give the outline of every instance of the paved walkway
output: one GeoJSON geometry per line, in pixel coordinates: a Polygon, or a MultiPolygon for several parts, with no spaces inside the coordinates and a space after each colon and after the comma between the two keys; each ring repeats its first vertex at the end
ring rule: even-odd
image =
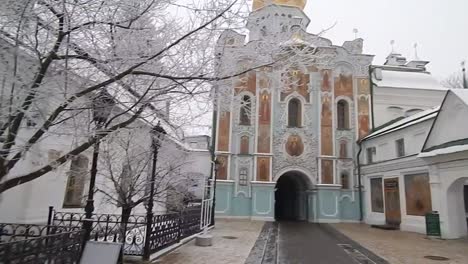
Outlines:
{"type": "Polygon", "coordinates": [[[209,247],[197,247],[194,240],[156,261],[155,263],[176,264],[243,264],[245,261],[258,237],[264,223],[259,221],[235,220],[216,220],[216,228],[209,232],[214,236],[213,246],[209,247]]]}
{"type": "Polygon", "coordinates": [[[278,263],[285,264],[307,264],[311,263],[318,264],[347,264],[370,263],[386,263],[384,261],[356,243],[341,234],[326,224],[314,224],[303,222],[280,222],[279,226],[278,247],[278,263]]]}
{"type": "Polygon", "coordinates": [[[438,263],[453,264],[464,264],[468,263],[468,239],[454,240],[437,240],[427,239],[424,235],[415,233],[398,231],[391,231],[376,229],[363,224],[333,224],[332,226],[349,237],[387,260],[392,264],[434,264],[438,263]],[[450,259],[447,261],[434,261],[423,257],[425,256],[441,256],[450,259]]]}

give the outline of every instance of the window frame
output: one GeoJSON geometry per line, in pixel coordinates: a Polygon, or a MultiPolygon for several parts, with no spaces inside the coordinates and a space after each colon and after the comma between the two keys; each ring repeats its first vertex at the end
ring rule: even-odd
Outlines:
{"type": "Polygon", "coordinates": [[[349,122],[350,116],[350,109],[348,101],[344,99],[340,99],[337,103],[336,108],[336,113],[337,119],[336,117],[337,125],[337,130],[349,130],[350,128],[350,120],[349,122]]]}
{"type": "Polygon", "coordinates": [[[369,179],[370,191],[370,196],[371,212],[376,213],[385,213],[384,191],[383,182],[383,177],[375,177],[369,179]],[[373,183],[371,183],[376,181],[379,181],[379,184],[375,184],[381,187],[379,187],[380,190],[379,197],[374,197],[374,193],[372,187],[373,187],[373,183]],[[377,208],[375,203],[374,202],[373,198],[380,198],[380,203],[381,207],[377,208]]]}
{"type": "Polygon", "coordinates": [[[247,186],[248,184],[248,169],[246,168],[241,168],[239,171],[239,182],[238,180],[239,186],[247,186]]]}
{"type": "Polygon", "coordinates": [[[405,143],[404,138],[401,138],[396,140],[395,141],[396,157],[398,158],[406,156],[405,143]]]}
{"type": "Polygon", "coordinates": [[[374,146],[370,147],[368,147],[366,148],[366,152],[367,164],[372,164],[376,162],[374,159],[374,158],[376,155],[376,147],[374,146]]]}
{"type": "Polygon", "coordinates": [[[302,127],[302,103],[300,99],[295,97],[293,97],[288,101],[287,108],[288,113],[287,116],[287,121],[288,127],[292,128],[294,127],[298,128],[302,127]],[[294,103],[297,105],[294,122],[292,122],[292,111],[291,104],[294,103]]]}
{"type": "Polygon", "coordinates": [[[242,126],[251,126],[252,124],[252,98],[250,95],[244,94],[241,98],[241,102],[239,110],[239,125],[242,126]],[[244,115],[248,119],[246,120],[243,119],[244,115]]]}
{"type": "Polygon", "coordinates": [[[86,179],[89,169],[89,158],[84,155],[79,155],[70,161],[70,169],[68,173],[67,181],[65,187],[65,192],[63,201],[62,208],[82,208],[85,206],[83,201],[86,183],[86,179]],[[78,171],[80,162],[81,159],[86,166],[81,170],[78,171]],[[73,193],[76,189],[78,188],[78,193],[81,188],[81,194],[73,193]],[[80,184],[78,187],[76,184],[80,184]]]}

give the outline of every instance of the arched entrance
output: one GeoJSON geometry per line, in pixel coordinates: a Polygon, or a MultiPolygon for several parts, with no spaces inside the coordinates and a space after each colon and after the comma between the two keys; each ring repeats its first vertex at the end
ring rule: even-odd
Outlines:
{"type": "Polygon", "coordinates": [[[447,190],[447,212],[448,222],[447,226],[448,228],[448,232],[447,236],[450,238],[457,238],[466,237],[468,234],[468,225],[467,221],[468,211],[468,178],[464,177],[456,180],[450,186],[447,190]]]}
{"type": "Polygon", "coordinates": [[[297,172],[287,172],[278,179],[275,189],[275,220],[279,221],[282,220],[307,220],[307,211],[308,207],[306,190],[309,190],[309,180],[304,174],[297,172]]]}

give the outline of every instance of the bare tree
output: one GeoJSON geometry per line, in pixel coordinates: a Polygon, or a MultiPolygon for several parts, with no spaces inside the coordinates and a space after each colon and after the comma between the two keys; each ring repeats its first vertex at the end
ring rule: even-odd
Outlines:
{"type": "Polygon", "coordinates": [[[442,79],[442,84],[444,87],[451,88],[463,88],[464,86],[463,80],[463,76],[461,72],[457,72],[453,73],[443,80],[442,79]]]}
{"type": "Polygon", "coordinates": [[[249,68],[218,76],[213,66],[212,45],[218,34],[218,30],[230,26],[241,17],[244,1],[228,0],[197,2],[181,5],[188,1],[164,0],[160,1],[150,0],[133,1],[123,0],[5,0],[0,5],[0,54],[2,58],[0,82],[1,87],[0,100],[0,193],[40,177],[84,151],[98,141],[141,118],[151,120],[166,117],[160,113],[168,99],[174,104],[190,102],[197,94],[208,93],[210,81],[227,79],[249,72],[249,68]],[[42,163],[26,172],[17,172],[28,155],[35,155],[35,147],[49,138],[64,133],[73,137],[72,145],[54,161],[42,163]],[[119,111],[114,111],[104,128],[97,132],[91,124],[91,107],[94,96],[104,88],[117,99],[119,111]],[[185,18],[180,21],[169,11],[175,7],[183,10],[185,18]]]}
{"type": "Polygon", "coordinates": [[[162,145],[163,155],[158,156],[158,161],[156,171],[155,190],[154,197],[149,197],[149,187],[151,183],[151,162],[153,155],[148,130],[140,127],[121,129],[103,141],[103,147],[101,160],[101,164],[99,172],[102,176],[97,189],[104,197],[103,201],[122,209],[122,219],[127,220],[132,210],[152,198],[156,204],[164,204],[166,201],[167,193],[174,186],[185,184],[189,179],[189,174],[182,173],[184,166],[190,165],[187,156],[189,153],[180,148],[170,140],[165,140],[162,145]]]}

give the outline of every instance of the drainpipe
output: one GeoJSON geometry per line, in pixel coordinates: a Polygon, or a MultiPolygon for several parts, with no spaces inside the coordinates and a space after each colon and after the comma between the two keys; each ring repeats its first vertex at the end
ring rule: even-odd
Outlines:
{"type": "Polygon", "coordinates": [[[358,142],[359,150],[357,154],[357,160],[358,184],[358,188],[359,194],[358,192],[359,198],[359,202],[360,218],[360,222],[364,221],[363,220],[363,214],[362,195],[362,191],[361,174],[361,170],[360,155],[362,151],[362,142],[359,140],[358,142]]]}
{"type": "Polygon", "coordinates": [[[374,131],[375,125],[374,127],[375,122],[374,113],[374,85],[372,77],[372,74],[375,68],[371,65],[369,65],[369,76],[370,88],[371,106],[371,115],[372,113],[371,120],[371,131],[374,131]]]}

